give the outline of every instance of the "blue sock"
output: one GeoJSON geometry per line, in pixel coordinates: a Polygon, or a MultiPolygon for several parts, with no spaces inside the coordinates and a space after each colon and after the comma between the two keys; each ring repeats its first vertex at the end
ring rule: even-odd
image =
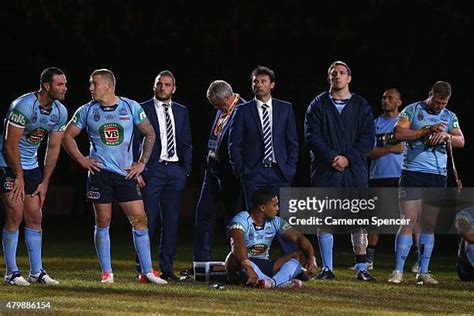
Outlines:
{"type": "Polygon", "coordinates": [[[42,248],[42,234],[41,230],[36,230],[29,228],[25,227],[25,243],[28,251],[30,266],[30,274],[37,274],[43,269],[41,252],[42,248]]]}
{"type": "Polygon", "coordinates": [[[94,237],[94,242],[97,254],[100,264],[103,274],[105,272],[112,272],[111,262],[110,247],[109,226],[103,228],[95,226],[94,237]]]}
{"type": "Polygon", "coordinates": [[[3,230],[2,241],[4,257],[5,262],[7,271],[7,274],[11,274],[14,272],[19,271],[18,267],[16,263],[16,254],[18,242],[19,230],[12,231],[8,231],[4,228],[3,230]]]}
{"type": "Polygon", "coordinates": [[[322,233],[318,235],[318,241],[322,259],[323,265],[323,267],[325,267],[332,271],[333,271],[333,247],[334,241],[333,234],[331,233],[322,233]]]}
{"type": "Polygon", "coordinates": [[[465,248],[465,252],[466,256],[471,264],[472,267],[474,267],[474,244],[470,243],[468,243],[465,248]]]}
{"type": "Polygon", "coordinates": [[[420,234],[419,243],[419,273],[426,273],[428,272],[429,264],[434,245],[434,238],[435,240],[434,234],[426,233],[422,233],[420,234]]]}
{"type": "Polygon", "coordinates": [[[301,264],[297,260],[293,258],[283,264],[280,269],[272,278],[275,280],[276,286],[283,284],[283,283],[292,279],[301,272],[301,268],[302,268],[301,264]]]}
{"type": "MultiPolygon", "coordinates": [[[[256,273],[258,277],[259,280],[264,280],[271,281],[271,278],[263,273],[257,265],[253,262],[251,262],[252,267],[256,273]]],[[[243,275],[247,276],[246,275],[245,269],[241,269],[243,270],[243,275]]]]}
{"type": "Polygon", "coordinates": [[[396,236],[395,243],[395,261],[396,259],[395,266],[395,270],[396,270],[403,273],[404,265],[413,243],[412,236],[410,235],[402,235],[398,233],[396,236]]]}
{"type": "Polygon", "coordinates": [[[356,262],[355,267],[357,271],[367,270],[368,266],[366,262],[360,262],[358,263],[357,264],[356,262]]]}
{"type": "Polygon", "coordinates": [[[132,229],[133,234],[133,238],[135,249],[138,255],[139,259],[141,265],[142,273],[146,273],[153,272],[152,264],[151,260],[150,241],[148,231],[148,229],[140,230],[132,229]]]}

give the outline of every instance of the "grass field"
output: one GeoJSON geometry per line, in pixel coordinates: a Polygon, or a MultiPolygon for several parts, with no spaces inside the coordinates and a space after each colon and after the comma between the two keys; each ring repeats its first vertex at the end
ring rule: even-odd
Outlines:
{"type": "MultiPolygon", "coordinates": [[[[303,288],[296,290],[283,289],[265,290],[234,286],[227,286],[221,291],[209,285],[192,281],[161,286],[137,283],[134,279],[134,256],[130,232],[123,223],[112,226],[112,256],[115,279],[115,284],[101,284],[99,267],[92,241],[92,226],[89,221],[72,224],[68,238],[60,238],[62,230],[45,227],[43,256],[45,268],[60,282],[60,286],[43,286],[36,284],[29,287],[13,287],[4,284],[0,286],[0,313],[5,313],[5,304],[9,301],[39,302],[44,301],[52,303],[48,311],[58,314],[188,314],[192,313],[211,314],[382,314],[419,313],[434,314],[461,313],[466,314],[474,312],[474,283],[459,282],[453,267],[454,258],[435,253],[434,263],[431,267],[440,284],[435,286],[419,286],[414,283],[414,275],[406,273],[406,281],[400,285],[393,285],[385,282],[392,268],[393,255],[386,253],[378,253],[374,273],[378,280],[374,283],[365,283],[354,280],[354,273],[346,269],[353,261],[348,244],[346,251],[336,251],[336,281],[310,281],[305,283],[303,288]]],[[[192,252],[190,243],[182,242],[179,247],[175,266],[176,272],[189,267],[192,252]]],[[[22,240],[19,245],[19,266],[25,276],[28,269],[28,261],[22,240]]],[[[215,251],[215,258],[223,258],[225,253],[224,246],[215,251]]],[[[456,245],[446,251],[452,252],[456,245]]]]}

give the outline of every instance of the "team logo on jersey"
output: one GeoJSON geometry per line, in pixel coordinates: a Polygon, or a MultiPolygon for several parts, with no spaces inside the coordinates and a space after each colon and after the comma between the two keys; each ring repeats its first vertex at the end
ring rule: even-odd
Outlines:
{"type": "Polygon", "coordinates": [[[105,114],[105,119],[110,120],[114,119],[115,117],[115,115],[113,114],[107,114],[106,116],[105,114]]]}
{"type": "Polygon", "coordinates": [[[53,122],[57,122],[59,119],[58,115],[54,114],[53,113],[50,117],[50,120],[53,122]]]}
{"type": "Polygon", "coordinates": [[[100,125],[99,131],[100,137],[102,142],[106,145],[111,146],[115,146],[120,145],[123,141],[124,137],[124,133],[123,128],[120,124],[114,123],[108,123],[101,126],[100,125]]]}
{"type": "Polygon", "coordinates": [[[417,119],[420,121],[422,121],[424,118],[423,111],[420,110],[418,113],[417,119]]]}
{"type": "Polygon", "coordinates": [[[90,199],[97,200],[99,199],[101,195],[100,196],[100,192],[94,191],[88,191],[87,194],[87,198],[90,199]]]}
{"type": "Polygon", "coordinates": [[[239,229],[240,230],[245,231],[245,230],[244,226],[240,223],[234,222],[229,225],[229,230],[235,229],[239,229]]]}
{"type": "Polygon", "coordinates": [[[126,108],[124,107],[123,107],[119,110],[119,114],[122,116],[127,115],[127,113],[128,113],[126,108]]]}
{"type": "Polygon", "coordinates": [[[13,123],[20,124],[18,125],[25,126],[28,120],[26,118],[24,114],[18,111],[14,110],[13,110],[10,115],[9,120],[10,121],[13,123]]]}
{"type": "Polygon", "coordinates": [[[138,112],[139,122],[142,123],[146,120],[147,117],[143,109],[144,108],[140,108],[138,112]]]}
{"type": "Polygon", "coordinates": [[[251,232],[249,232],[248,238],[250,239],[248,240],[253,240],[254,238],[254,234],[251,230],[251,232]]]}
{"type": "Polygon", "coordinates": [[[31,121],[33,124],[37,122],[37,119],[38,117],[36,112],[34,112],[33,116],[31,120],[31,121]]]}
{"type": "Polygon", "coordinates": [[[48,132],[46,129],[40,127],[31,131],[25,136],[26,140],[29,144],[37,145],[41,142],[44,137],[48,132]]]}
{"type": "Polygon", "coordinates": [[[76,112],[72,119],[72,123],[75,125],[78,123],[80,116],[79,112],[76,112]]]}
{"type": "Polygon", "coordinates": [[[93,114],[93,118],[95,122],[98,122],[100,119],[100,114],[98,110],[94,110],[93,114]]]}
{"type": "Polygon", "coordinates": [[[256,244],[252,246],[248,249],[248,252],[253,256],[258,256],[264,253],[267,249],[268,248],[266,244],[265,244],[259,243],[261,244],[256,244]]]}
{"type": "Polygon", "coordinates": [[[443,114],[442,114],[440,119],[443,121],[448,121],[449,119],[449,115],[447,111],[443,111],[443,114]]]}

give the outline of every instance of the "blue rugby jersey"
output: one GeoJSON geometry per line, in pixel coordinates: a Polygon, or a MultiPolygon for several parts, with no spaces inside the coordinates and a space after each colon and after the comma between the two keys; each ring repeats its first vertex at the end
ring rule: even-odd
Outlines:
{"type": "MultiPolygon", "coordinates": [[[[447,150],[445,142],[432,147],[428,142],[428,136],[423,138],[407,142],[407,151],[405,155],[402,169],[407,170],[442,175],[447,176],[447,150]]],[[[460,128],[457,116],[446,108],[435,115],[426,109],[426,104],[422,101],[408,105],[398,116],[406,119],[410,122],[410,128],[415,130],[424,128],[428,128],[434,125],[442,122],[446,123],[445,132],[449,132],[455,128],[460,128]]]]}
{"type": "Polygon", "coordinates": [[[66,126],[68,115],[66,107],[57,100],[54,101],[50,109],[45,109],[41,107],[35,92],[31,92],[16,99],[10,105],[5,118],[4,127],[0,141],[0,166],[4,167],[8,166],[4,152],[5,135],[7,127],[7,123],[20,128],[25,128],[19,143],[21,165],[23,169],[30,170],[38,167],[37,152],[41,142],[49,132],[60,132],[64,131],[66,126]]]}
{"type": "Polygon", "coordinates": [[[99,102],[93,101],[81,106],[75,113],[69,124],[72,124],[80,129],[86,128],[90,142],[90,157],[97,159],[100,163],[101,168],[122,175],[127,175],[125,168],[131,166],[133,162],[133,152],[132,148],[134,125],[142,123],[147,119],[146,114],[140,105],[135,101],[120,96],[119,101],[115,106],[107,107],[102,106],[99,102]]]}
{"type": "MultiPolygon", "coordinates": [[[[399,178],[401,173],[402,164],[404,155],[403,153],[398,154],[391,153],[372,160],[370,165],[369,178],[371,179],[394,178],[399,178]]],[[[398,143],[394,138],[393,130],[399,116],[388,118],[382,115],[374,120],[375,129],[376,131],[376,142],[375,147],[384,147],[393,145],[398,143]]]]}
{"type": "MultiPolygon", "coordinates": [[[[235,229],[241,230],[244,234],[244,239],[248,254],[248,257],[264,259],[269,259],[269,251],[274,237],[278,234],[283,235],[287,230],[291,228],[287,221],[278,216],[270,220],[266,220],[262,226],[258,226],[255,224],[248,211],[242,211],[233,217],[228,227],[228,231],[235,229]]],[[[234,246],[232,241],[231,242],[232,250],[234,246]]]]}

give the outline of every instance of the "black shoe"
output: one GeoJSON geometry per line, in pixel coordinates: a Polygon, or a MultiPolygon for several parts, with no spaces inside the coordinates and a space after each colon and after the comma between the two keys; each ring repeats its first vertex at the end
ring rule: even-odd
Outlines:
{"type": "Polygon", "coordinates": [[[369,270],[359,270],[357,273],[356,279],[362,281],[374,281],[377,279],[371,275],[368,271],[369,270]]]}
{"type": "Polygon", "coordinates": [[[188,269],[180,271],[179,275],[180,274],[182,276],[193,276],[194,274],[194,270],[195,269],[192,268],[188,269]]]}
{"type": "Polygon", "coordinates": [[[325,280],[330,280],[335,278],[335,274],[330,270],[326,268],[323,268],[320,272],[316,277],[316,279],[325,280]]]}
{"type": "Polygon", "coordinates": [[[310,280],[310,279],[307,274],[303,271],[302,272],[295,276],[294,278],[302,281],[306,281],[305,282],[310,280]]]}
{"type": "Polygon", "coordinates": [[[164,273],[163,272],[160,274],[160,278],[165,280],[168,281],[175,282],[179,282],[180,280],[181,279],[172,272],[164,273]]]}

